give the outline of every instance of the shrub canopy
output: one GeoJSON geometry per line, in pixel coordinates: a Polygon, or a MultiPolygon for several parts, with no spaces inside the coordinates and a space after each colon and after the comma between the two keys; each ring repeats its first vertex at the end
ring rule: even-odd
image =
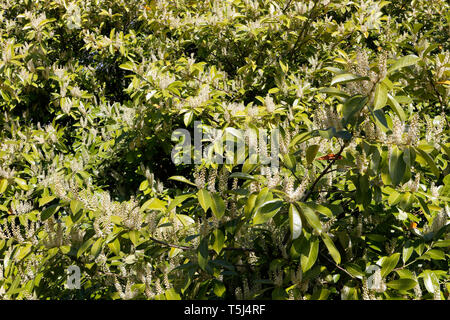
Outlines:
{"type": "Polygon", "coordinates": [[[382,1],[374,0],[204,0],[151,1],[133,0],[0,0],[0,299],[446,299],[449,294],[450,143],[449,139],[450,83],[450,4],[443,0],[382,1]],[[67,275],[70,265],[80,268],[80,289],[71,288],[67,275]],[[194,144],[182,150],[200,131],[204,155],[195,152],[194,144]],[[244,149],[225,149],[226,141],[244,141],[244,149]]]}

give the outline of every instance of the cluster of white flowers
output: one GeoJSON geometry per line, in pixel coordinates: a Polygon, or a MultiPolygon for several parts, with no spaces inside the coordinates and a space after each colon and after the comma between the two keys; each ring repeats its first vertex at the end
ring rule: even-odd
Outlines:
{"type": "Polygon", "coordinates": [[[50,218],[44,221],[44,228],[47,234],[47,238],[43,241],[45,246],[48,248],[54,248],[63,246],[69,244],[69,240],[65,233],[66,228],[61,221],[56,221],[54,217],[50,217],[50,218]]]}
{"type": "Polygon", "coordinates": [[[289,146],[291,142],[292,139],[298,134],[299,130],[298,126],[294,127],[296,128],[291,128],[290,124],[287,120],[282,124],[283,132],[284,130],[284,135],[279,135],[279,150],[282,155],[289,153],[289,146]]]}
{"type": "Polygon", "coordinates": [[[304,15],[312,10],[315,4],[315,2],[313,1],[301,1],[297,2],[297,1],[293,3],[293,10],[300,15],[304,15]]]}
{"type": "Polygon", "coordinates": [[[377,79],[377,74],[370,69],[369,59],[366,51],[358,50],[356,56],[356,62],[354,63],[350,62],[348,67],[349,71],[359,76],[364,77],[369,77],[371,80],[354,81],[347,83],[345,86],[346,91],[350,94],[353,95],[359,94],[364,95],[368,95],[372,90],[375,83],[377,79]]]}
{"type": "Polygon", "coordinates": [[[193,108],[198,108],[210,99],[210,89],[209,85],[205,85],[201,87],[197,96],[193,96],[189,97],[188,102],[189,106],[193,108]]]}
{"type": "Polygon", "coordinates": [[[277,267],[271,274],[271,279],[276,287],[282,287],[284,279],[284,274],[283,270],[279,267],[277,267]]]}
{"type": "Polygon", "coordinates": [[[373,275],[373,279],[372,277],[373,282],[371,287],[369,289],[373,290],[380,293],[386,291],[386,284],[383,278],[382,277],[380,268],[377,268],[373,275]]]}
{"type": "Polygon", "coordinates": [[[205,187],[206,181],[206,169],[203,165],[202,167],[198,166],[197,166],[195,171],[194,173],[195,183],[198,189],[202,189],[205,187]]]}
{"type": "Polygon", "coordinates": [[[30,242],[34,244],[38,244],[38,239],[36,233],[39,229],[41,225],[39,221],[35,222],[31,221],[22,227],[24,231],[21,231],[21,225],[17,225],[15,219],[11,219],[8,224],[6,218],[0,226],[0,239],[14,239],[20,243],[26,242],[30,242]]]}
{"type": "Polygon", "coordinates": [[[392,134],[388,136],[385,142],[389,144],[402,145],[408,145],[413,146],[417,145],[419,141],[420,131],[420,123],[417,115],[413,115],[411,119],[409,126],[402,122],[398,116],[394,115],[392,119],[392,134]]]}
{"type": "Polygon", "coordinates": [[[429,115],[425,115],[424,117],[426,121],[426,127],[425,138],[427,142],[432,143],[435,147],[439,147],[439,143],[441,142],[442,134],[444,130],[445,126],[445,120],[446,114],[441,114],[443,115],[438,116],[433,119],[429,115]]]}
{"type": "Polygon", "coordinates": [[[300,200],[304,195],[307,187],[309,183],[309,179],[305,176],[302,180],[300,184],[295,188],[294,189],[295,179],[293,176],[287,176],[286,178],[285,176],[283,187],[284,187],[284,191],[286,195],[286,201],[290,203],[293,203],[300,200]]]}
{"type": "Polygon", "coordinates": [[[32,211],[34,208],[33,204],[30,202],[24,201],[26,202],[20,201],[19,201],[10,209],[12,209],[12,213],[16,215],[22,215],[32,211]]]}
{"type": "Polygon", "coordinates": [[[276,107],[275,102],[274,104],[273,98],[269,95],[268,94],[265,98],[265,104],[266,108],[269,113],[273,113],[275,111],[276,107]]]}
{"type": "MultiPolygon", "coordinates": [[[[414,180],[411,179],[407,182],[400,188],[403,190],[408,190],[413,193],[417,192],[419,190],[420,184],[420,177],[421,177],[420,173],[416,173],[414,180]]],[[[415,170],[413,169],[415,168],[411,168],[411,171],[415,170]]]]}
{"type": "Polygon", "coordinates": [[[245,114],[245,105],[242,103],[237,103],[233,102],[231,103],[227,103],[224,107],[224,116],[225,120],[229,122],[230,121],[236,116],[240,114],[245,114]]]}
{"type": "Polygon", "coordinates": [[[282,178],[280,175],[278,168],[274,168],[266,166],[261,166],[261,175],[264,175],[266,178],[266,183],[268,188],[271,189],[275,188],[279,186],[282,180],[282,178]]]}
{"type": "Polygon", "coordinates": [[[423,229],[424,233],[428,233],[430,232],[437,233],[443,227],[449,224],[450,224],[450,210],[447,205],[446,208],[443,209],[436,214],[433,219],[431,225],[429,224],[425,225],[423,229]]]}
{"type": "Polygon", "coordinates": [[[237,287],[235,290],[235,296],[237,300],[249,300],[254,299],[257,293],[260,292],[261,288],[261,284],[257,282],[252,283],[250,287],[247,277],[244,276],[242,282],[242,287],[237,287]]]}
{"type": "Polygon", "coordinates": [[[126,283],[125,287],[125,291],[122,286],[118,280],[117,277],[114,277],[114,285],[121,299],[125,300],[129,300],[134,299],[138,294],[140,292],[136,289],[132,289],[132,286],[135,284],[133,280],[129,278],[128,277],[126,283]]]}
{"type": "Polygon", "coordinates": [[[224,165],[218,175],[218,191],[224,196],[228,190],[228,178],[230,174],[228,170],[224,165]]]}
{"type": "Polygon", "coordinates": [[[338,131],[342,129],[341,117],[338,114],[331,106],[320,105],[314,112],[313,119],[313,123],[314,129],[327,129],[333,126],[338,131]]]}
{"type": "Polygon", "coordinates": [[[361,175],[364,175],[368,168],[370,162],[364,150],[355,157],[356,163],[356,165],[361,175]]]}
{"type": "Polygon", "coordinates": [[[358,22],[363,33],[368,31],[372,29],[379,29],[382,22],[380,18],[383,16],[383,12],[382,12],[378,2],[371,0],[363,1],[362,0],[359,10],[360,13],[358,17],[358,22]]]}

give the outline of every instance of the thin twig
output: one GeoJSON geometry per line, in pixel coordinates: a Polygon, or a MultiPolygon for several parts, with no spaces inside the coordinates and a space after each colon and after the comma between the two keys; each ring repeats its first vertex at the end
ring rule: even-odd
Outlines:
{"type": "Polygon", "coordinates": [[[344,143],[339,151],[336,155],[336,156],[321,173],[316,179],[304,197],[302,201],[303,202],[305,202],[310,196],[314,190],[315,187],[320,180],[324,176],[328,173],[332,166],[342,153],[344,150],[346,146],[346,144],[344,143]]]}
{"type": "MultiPolygon", "coordinates": [[[[174,244],[168,243],[164,241],[160,240],[150,236],[149,239],[157,243],[168,247],[175,248],[183,250],[196,250],[196,248],[191,246],[185,246],[174,244]]],[[[222,250],[227,251],[237,251],[252,252],[256,252],[256,250],[254,249],[249,248],[231,247],[224,247],[226,248],[222,248],[222,250]]]]}
{"type": "Polygon", "coordinates": [[[348,272],[348,271],[336,264],[333,260],[329,259],[326,255],[321,252],[320,254],[331,263],[333,263],[335,266],[336,267],[347,274],[352,278],[355,278],[355,276],[354,276],[348,272]]]}

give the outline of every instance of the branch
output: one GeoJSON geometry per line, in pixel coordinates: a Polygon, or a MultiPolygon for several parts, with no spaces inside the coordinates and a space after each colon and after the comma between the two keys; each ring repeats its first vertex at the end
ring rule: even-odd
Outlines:
{"type": "Polygon", "coordinates": [[[289,0],[284,9],[282,10],[283,14],[284,14],[289,7],[292,1],[293,0],[289,0]]]}
{"type": "Polygon", "coordinates": [[[173,244],[171,244],[161,240],[159,240],[150,236],[149,239],[157,243],[168,247],[175,248],[183,250],[195,250],[195,248],[193,247],[184,246],[173,244]]]}
{"type": "MultiPolygon", "coordinates": [[[[160,240],[150,236],[149,239],[157,243],[167,247],[175,248],[183,250],[196,250],[196,248],[191,246],[185,246],[167,243],[167,242],[160,240]]],[[[254,249],[249,248],[231,247],[226,247],[221,249],[224,251],[237,251],[252,252],[256,252],[256,250],[254,249]]]]}
{"type": "Polygon", "coordinates": [[[305,202],[310,196],[314,190],[315,187],[322,177],[326,175],[327,173],[331,172],[330,170],[332,166],[342,153],[346,146],[346,144],[344,143],[339,151],[336,156],[321,173],[316,179],[313,183],[309,190],[302,200],[302,202],[305,202]]]}
{"type": "Polygon", "coordinates": [[[332,260],[327,257],[326,255],[321,252],[320,253],[321,257],[322,256],[329,261],[329,262],[334,264],[336,268],[337,267],[340,270],[344,272],[352,278],[356,278],[346,270],[338,265],[332,260]]]}

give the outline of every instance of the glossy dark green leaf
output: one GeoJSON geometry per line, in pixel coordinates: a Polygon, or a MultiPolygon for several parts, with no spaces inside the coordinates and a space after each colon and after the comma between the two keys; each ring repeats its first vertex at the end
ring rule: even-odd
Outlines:
{"type": "Polygon", "coordinates": [[[199,203],[205,212],[210,208],[212,207],[212,198],[209,192],[205,189],[200,189],[197,193],[197,195],[199,203]]]}
{"type": "Polygon", "coordinates": [[[41,213],[41,220],[44,221],[46,220],[56,213],[59,208],[59,205],[55,204],[48,207],[44,210],[41,213]]]}
{"type": "Polygon", "coordinates": [[[336,263],[336,264],[340,264],[341,262],[341,257],[339,252],[334,244],[332,240],[326,233],[322,233],[321,235],[322,239],[326,246],[331,256],[336,263]]]}
{"type": "Polygon", "coordinates": [[[277,199],[275,200],[271,200],[266,202],[259,207],[256,212],[254,217],[253,218],[253,225],[262,224],[266,222],[277,214],[281,208],[283,204],[282,200],[277,199]]]}
{"type": "Polygon", "coordinates": [[[400,253],[394,253],[394,254],[390,256],[385,258],[381,264],[381,275],[384,279],[391,271],[393,271],[397,264],[400,258],[400,253]]]}
{"type": "Polygon", "coordinates": [[[295,205],[296,204],[290,204],[289,211],[289,222],[291,234],[291,239],[294,240],[298,238],[301,234],[302,230],[302,223],[300,215],[298,210],[295,205]]]}
{"type": "Polygon", "coordinates": [[[224,201],[220,195],[221,194],[215,193],[211,195],[211,209],[216,218],[219,219],[224,215],[226,207],[224,201]]]}
{"type": "Polygon", "coordinates": [[[392,151],[389,160],[389,174],[392,181],[392,184],[396,186],[397,185],[401,182],[404,176],[406,168],[406,164],[403,158],[403,153],[398,147],[394,146],[393,148],[392,146],[392,151]]]}
{"type": "Polygon", "coordinates": [[[306,204],[300,202],[296,202],[299,206],[301,214],[302,214],[310,226],[318,232],[321,233],[322,229],[322,226],[320,220],[314,210],[306,204]]]}
{"type": "Polygon", "coordinates": [[[409,290],[414,288],[417,284],[417,283],[415,280],[411,279],[401,279],[397,280],[394,280],[386,283],[386,285],[390,288],[397,290],[409,290]]]}
{"type": "Polygon", "coordinates": [[[201,240],[198,250],[198,263],[201,269],[206,270],[209,258],[208,243],[208,238],[205,238],[201,240]]]}
{"type": "Polygon", "coordinates": [[[361,110],[367,102],[368,98],[364,96],[358,95],[354,96],[353,96],[346,100],[343,106],[343,114],[344,120],[346,123],[350,122],[353,117],[359,112],[361,111],[361,110]]]}

